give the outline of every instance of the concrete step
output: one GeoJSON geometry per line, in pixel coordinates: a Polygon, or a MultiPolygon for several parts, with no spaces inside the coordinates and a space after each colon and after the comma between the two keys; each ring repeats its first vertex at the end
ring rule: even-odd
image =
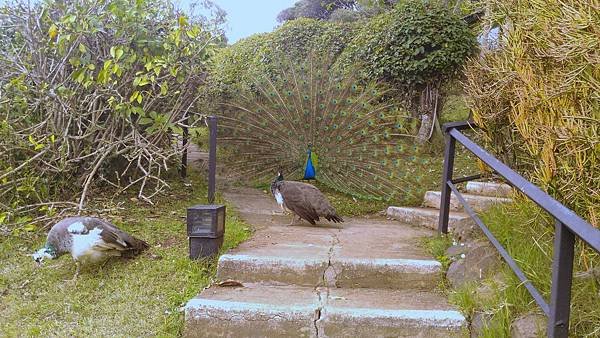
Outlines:
{"type": "Polygon", "coordinates": [[[513,191],[511,186],[503,183],[471,181],[467,183],[466,188],[467,193],[486,196],[499,197],[510,197],[513,191]]]}
{"type": "MultiPolygon", "coordinates": [[[[463,193],[461,194],[465,200],[474,211],[480,212],[485,210],[496,204],[512,202],[512,199],[508,198],[500,197],[486,196],[463,193]]],[[[441,192],[435,191],[426,191],[424,198],[424,206],[426,207],[440,209],[441,192]]],[[[459,201],[453,193],[450,200],[450,210],[455,211],[463,211],[464,207],[459,201]]]]}
{"type": "Polygon", "coordinates": [[[465,318],[451,307],[443,296],[432,292],[365,289],[314,288],[285,285],[250,283],[240,287],[212,287],[204,291],[197,297],[188,302],[185,308],[185,336],[192,337],[388,337],[455,337],[466,336],[467,324],[465,318]]]}
{"type": "MultiPolygon", "coordinates": [[[[439,214],[439,210],[431,208],[409,207],[403,207],[389,206],[386,213],[388,217],[399,221],[405,224],[409,224],[426,227],[434,230],[438,230],[439,214]]],[[[449,228],[457,227],[461,222],[472,222],[468,214],[461,212],[452,212],[451,210],[449,217],[449,228]]]]}
{"type": "Polygon", "coordinates": [[[247,282],[271,282],[286,283],[312,287],[326,285],[341,287],[367,288],[408,289],[432,289],[438,284],[441,278],[441,265],[437,260],[417,259],[351,258],[332,255],[331,260],[327,257],[295,257],[283,256],[283,250],[281,255],[267,256],[256,254],[225,254],[220,257],[217,272],[217,277],[222,280],[231,279],[247,282]]]}
{"type": "Polygon", "coordinates": [[[429,230],[403,225],[381,218],[349,219],[343,225],[342,229],[319,226],[269,226],[257,232],[253,239],[220,257],[217,270],[217,278],[239,280],[243,282],[275,282],[314,287],[320,285],[344,287],[403,289],[407,288],[420,289],[428,289],[436,286],[441,276],[441,264],[436,261],[418,244],[422,238],[434,234],[429,230]]]}
{"type": "Polygon", "coordinates": [[[235,254],[225,254],[220,257],[217,270],[217,278],[222,280],[231,279],[247,282],[276,282],[294,284],[305,286],[314,286],[322,284],[323,279],[323,275],[329,264],[329,259],[327,255],[319,257],[303,256],[290,256],[289,252],[286,256],[280,255],[265,256],[259,253],[253,253],[245,254],[237,253],[235,254]]]}

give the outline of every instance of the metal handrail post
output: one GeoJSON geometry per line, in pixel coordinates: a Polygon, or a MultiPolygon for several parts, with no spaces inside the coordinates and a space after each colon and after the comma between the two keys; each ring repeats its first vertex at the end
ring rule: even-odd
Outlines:
{"type": "Polygon", "coordinates": [[[454,164],[456,140],[449,133],[445,133],[445,148],[442,183],[442,187],[439,219],[438,232],[441,234],[448,234],[448,225],[450,205],[451,190],[447,182],[452,181],[454,164]]]}
{"type": "Polygon", "coordinates": [[[552,280],[550,306],[550,312],[548,320],[548,337],[557,338],[568,337],[571,293],[573,268],[574,253],[575,235],[561,222],[557,220],[556,225],[552,269],[552,280]]]}
{"type": "Polygon", "coordinates": [[[208,116],[207,121],[209,128],[209,143],[208,166],[208,203],[210,204],[214,203],[216,187],[216,163],[217,141],[217,116],[208,116]]]}

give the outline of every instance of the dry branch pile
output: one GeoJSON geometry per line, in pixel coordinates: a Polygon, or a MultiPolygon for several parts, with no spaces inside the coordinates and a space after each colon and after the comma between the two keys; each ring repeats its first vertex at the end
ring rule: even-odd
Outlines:
{"type": "Polygon", "coordinates": [[[0,198],[0,224],[19,224],[48,219],[67,209],[82,210],[92,188],[99,182],[112,187],[116,193],[132,188],[137,189],[139,198],[148,201],[168,184],[163,179],[165,171],[174,165],[180,154],[175,137],[184,125],[196,123],[192,113],[197,112],[198,88],[204,83],[206,61],[212,51],[214,35],[205,29],[200,21],[191,19],[180,13],[168,2],[153,0],[85,1],[48,1],[35,5],[27,1],[18,1],[0,9],[0,198]],[[68,202],[48,202],[61,199],[68,202]]]}

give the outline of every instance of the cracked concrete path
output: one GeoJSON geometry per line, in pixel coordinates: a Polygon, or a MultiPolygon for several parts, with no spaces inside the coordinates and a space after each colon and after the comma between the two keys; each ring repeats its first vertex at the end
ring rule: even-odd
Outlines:
{"type": "Polygon", "coordinates": [[[186,304],[186,336],[202,337],[441,337],[464,336],[466,325],[466,319],[448,304],[445,297],[433,291],[441,279],[441,266],[420,245],[421,238],[432,235],[432,230],[397,223],[377,216],[349,218],[339,226],[324,221],[316,226],[304,223],[288,227],[291,216],[284,216],[270,194],[252,188],[223,188],[224,197],[236,206],[241,217],[257,229],[251,239],[219,258],[217,277],[222,280],[233,279],[242,282],[244,287],[224,287],[212,286],[186,304]]]}

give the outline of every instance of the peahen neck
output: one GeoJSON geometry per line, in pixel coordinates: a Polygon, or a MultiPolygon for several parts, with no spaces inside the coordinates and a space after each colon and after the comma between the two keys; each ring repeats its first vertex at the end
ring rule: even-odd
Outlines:
{"type": "Polygon", "coordinates": [[[52,256],[53,259],[58,257],[59,255],[57,250],[52,244],[48,243],[46,243],[46,244],[44,247],[44,251],[51,256],[52,256]]]}

